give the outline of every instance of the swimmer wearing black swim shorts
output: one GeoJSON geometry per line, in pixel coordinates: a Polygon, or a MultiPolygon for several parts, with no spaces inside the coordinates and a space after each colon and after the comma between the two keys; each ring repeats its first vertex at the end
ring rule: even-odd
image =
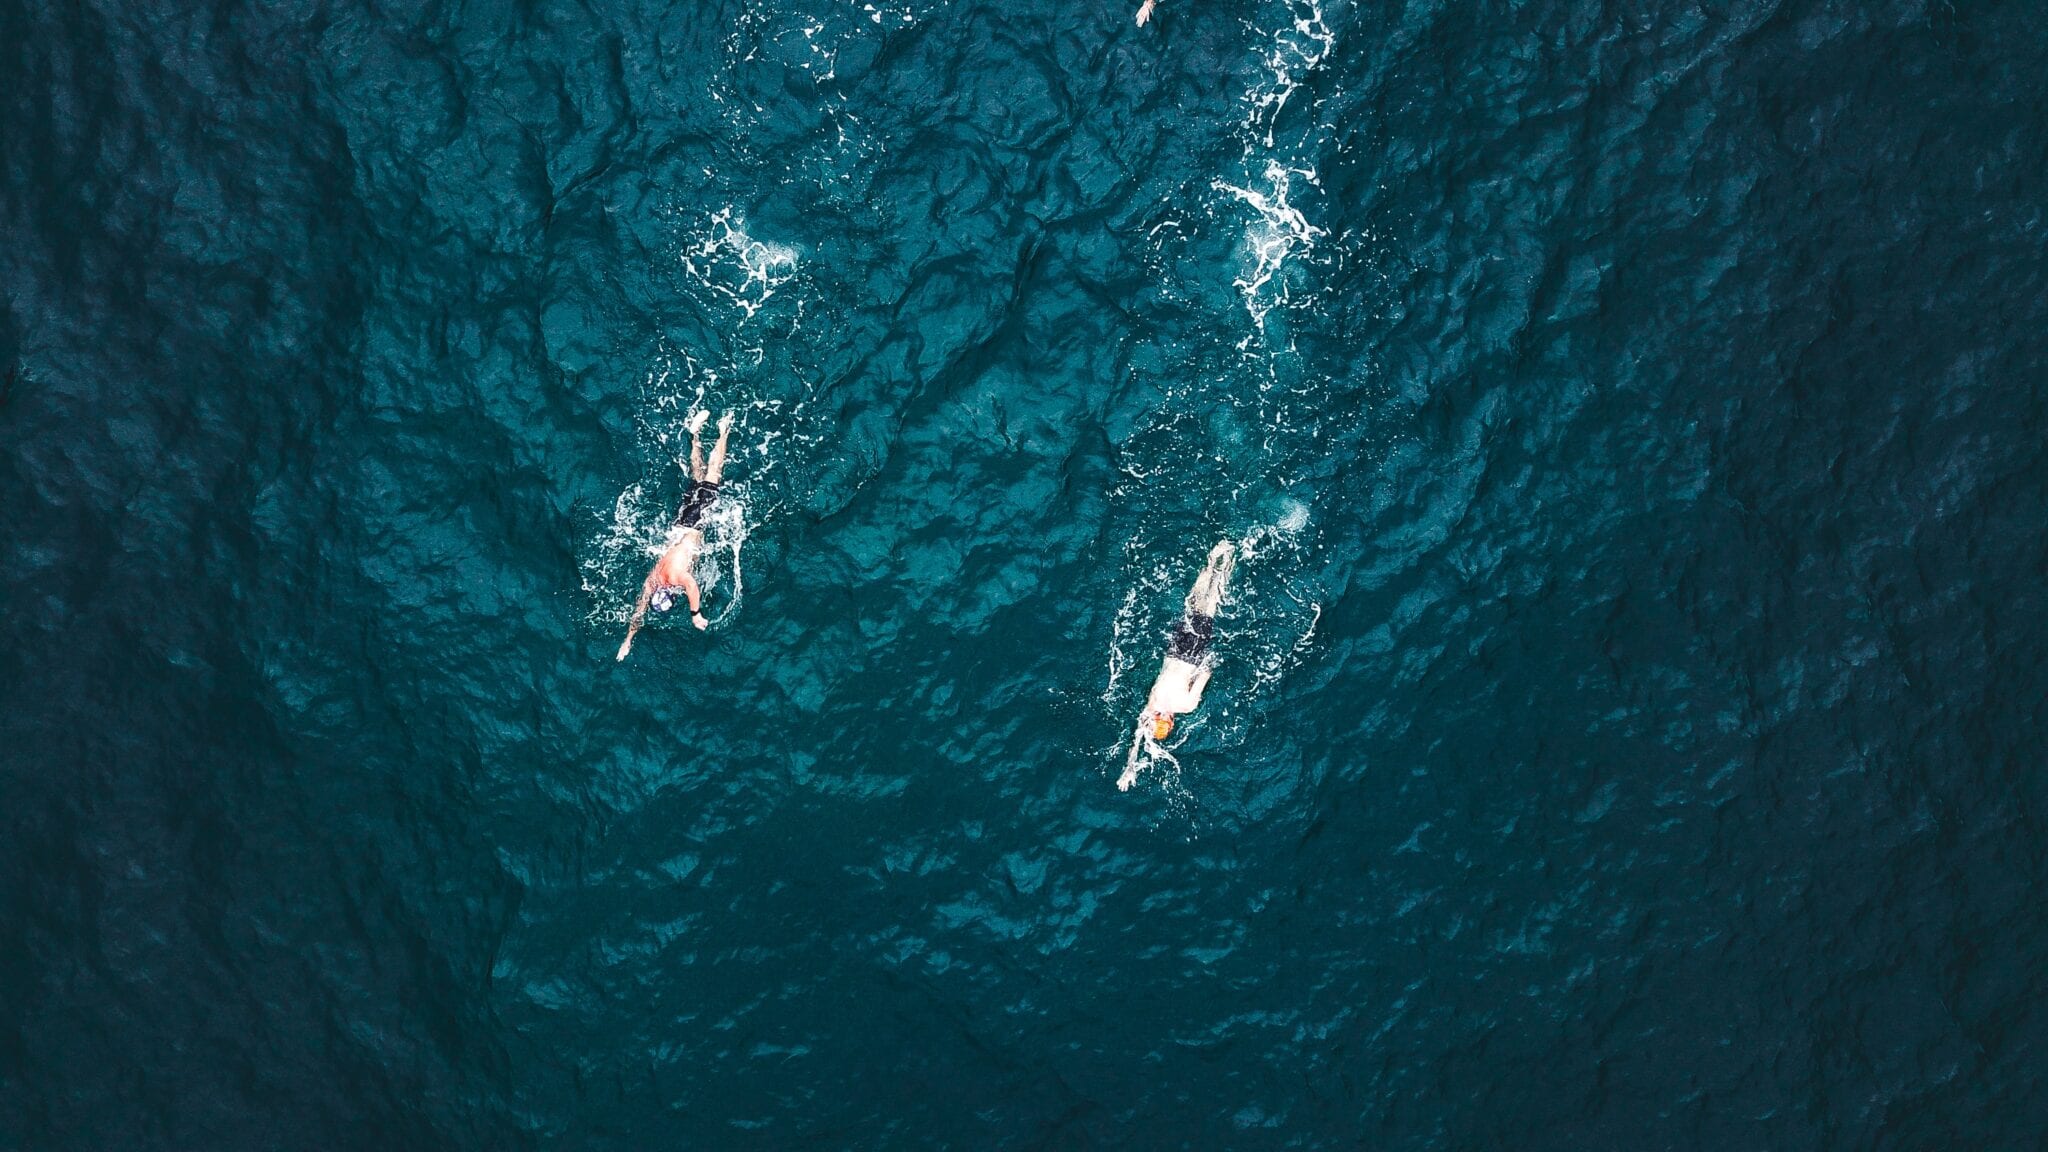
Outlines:
{"type": "Polygon", "coordinates": [[[1167,656],[1190,663],[1200,663],[1208,654],[1214,633],[1214,617],[1198,611],[1187,609],[1177,623],[1168,643],[1167,656]]]}
{"type": "Polygon", "coordinates": [[[707,462],[702,450],[701,431],[710,414],[701,409],[692,415],[688,428],[691,436],[690,483],[674,521],[672,542],[646,579],[629,624],[629,631],[615,658],[623,662],[650,606],[657,612],[667,613],[681,600],[687,599],[693,624],[701,631],[709,626],[701,612],[702,593],[692,571],[705,542],[701,524],[718,497],[734,415],[729,411],[719,421],[719,434],[707,462]]]}
{"type": "Polygon", "coordinates": [[[1125,770],[1118,782],[1119,790],[1127,790],[1137,778],[1140,752],[1147,743],[1165,740],[1173,729],[1176,715],[1196,710],[1213,668],[1214,619],[1236,561],[1233,543],[1226,538],[1211,550],[1203,571],[1185,599],[1183,612],[1169,638],[1166,655],[1138,723],[1125,770]]]}
{"type": "Polygon", "coordinates": [[[721,486],[717,481],[693,480],[683,499],[674,521],[674,528],[698,528],[704,516],[716,501],[721,486]]]}

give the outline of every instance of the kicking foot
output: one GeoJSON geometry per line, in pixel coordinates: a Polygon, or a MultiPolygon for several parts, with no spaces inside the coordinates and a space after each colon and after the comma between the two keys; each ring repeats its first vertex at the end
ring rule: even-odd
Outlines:
{"type": "Polygon", "coordinates": [[[732,411],[728,410],[719,420],[718,428],[721,435],[728,434],[735,420],[735,415],[732,411]]]}
{"type": "Polygon", "coordinates": [[[694,436],[700,433],[709,419],[709,410],[700,409],[692,413],[687,425],[687,431],[694,436]]]}

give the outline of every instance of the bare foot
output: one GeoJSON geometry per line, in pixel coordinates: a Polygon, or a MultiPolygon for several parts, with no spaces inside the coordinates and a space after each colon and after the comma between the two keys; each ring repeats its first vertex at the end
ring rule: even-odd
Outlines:
{"type": "Polygon", "coordinates": [[[720,418],[718,426],[719,430],[722,435],[729,432],[735,420],[735,414],[729,410],[720,418]]]}
{"type": "Polygon", "coordinates": [[[709,410],[699,409],[692,414],[687,425],[687,431],[693,435],[699,434],[709,419],[709,410]]]}

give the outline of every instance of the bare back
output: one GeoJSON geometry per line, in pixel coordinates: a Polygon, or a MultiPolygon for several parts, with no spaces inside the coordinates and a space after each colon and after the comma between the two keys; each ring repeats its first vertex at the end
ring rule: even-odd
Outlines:
{"type": "Polygon", "coordinates": [[[1146,707],[1146,715],[1156,712],[1179,714],[1191,712],[1197,708],[1208,677],[1205,667],[1170,656],[1164,660],[1159,674],[1149,695],[1146,707]]]}
{"type": "Polygon", "coordinates": [[[680,585],[692,576],[695,563],[703,548],[704,538],[702,531],[695,528],[681,529],[678,540],[669,547],[657,564],[655,574],[659,584],[672,587],[680,585]]]}

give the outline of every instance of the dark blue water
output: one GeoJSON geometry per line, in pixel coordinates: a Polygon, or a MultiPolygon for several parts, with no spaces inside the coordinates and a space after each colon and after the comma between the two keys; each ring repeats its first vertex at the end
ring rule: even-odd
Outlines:
{"type": "Polygon", "coordinates": [[[2037,3],[1810,0],[1477,3],[1168,0],[1144,30],[1126,3],[203,4],[0,2],[0,1148],[2026,1148],[2048,1124],[2048,791],[2039,736],[2047,660],[2048,50],[2037,3]],[[623,619],[681,489],[682,420],[698,402],[740,416],[714,543],[710,633],[662,620],[614,664],[623,619]],[[1247,541],[1206,702],[1129,794],[1114,789],[1123,744],[1188,581],[1220,536],[1247,541]]]}

